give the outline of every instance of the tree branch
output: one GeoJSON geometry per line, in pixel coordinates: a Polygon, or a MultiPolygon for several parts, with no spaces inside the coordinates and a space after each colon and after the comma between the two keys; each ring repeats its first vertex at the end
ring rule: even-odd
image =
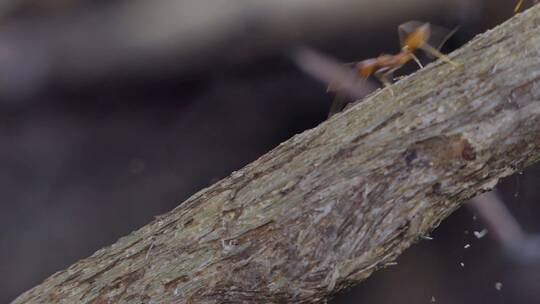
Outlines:
{"type": "Polygon", "coordinates": [[[400,81],[392,87],[394,98],[387,89],[377,91],[365,101],[333,117],[316,128],[297,135],[239,171],[194,195],[175,209],[135,232],[58,273],[16,299],[13,303],[40,303],[45,302],[80,303],[315,303],[327,298],[333,293],[364,280],[374,271],[388,264],[421,236],[427,233],[464,201],[479,193],[492,189],[499,179],[525,167],[540,158],[540,5],[480,36],[449,56],[460,68],[439,61],[400,81]]]}

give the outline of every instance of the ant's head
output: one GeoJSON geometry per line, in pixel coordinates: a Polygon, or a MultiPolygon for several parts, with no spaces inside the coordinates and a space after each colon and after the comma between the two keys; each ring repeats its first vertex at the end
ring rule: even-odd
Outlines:
{"type": "Polygon", "coordinates": [[[406,51],[414,51],[422,47],[428,40],[431,34],[430,27],[429,23],[424,23],[416,28],[405,37],[404,37],[402,45],[402,49],[406,51]]]}

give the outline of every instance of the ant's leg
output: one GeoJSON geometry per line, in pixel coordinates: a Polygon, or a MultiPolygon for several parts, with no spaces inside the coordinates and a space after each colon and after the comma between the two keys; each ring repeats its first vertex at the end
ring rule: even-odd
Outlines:
{"type": "Polygon", "coordinates": [[[394,72],[402,67],[404,65],[398,65],[393,68],[389,69],[381,69],[374,73],[375,76],[389,89],[392,96],[394,96],[393,90],[390,87],[391,83],[392,85],[393,80],[392,76],[394,72]]]}
{"type": "MultiPolygon", "coordinates": [[[[337,74],[334,78],[329,84],[327,88],[327,92],[336,92],[335,98],[332,103],[328,114],[328,118],[341,111],[347,106],[347,104],[353,101],[357,98],[356,93],[352,87],[356,82],[360,81],[359,76],[355,71],[342,70],[340,69],[337,74]],[[347,88],[350,90],[349,92],[347,88]]],[[[343,64],[343,66],[352,66],[356,64],[356,62],[349,63],[343,64]]],[[[365,88],[361,90],[365,91],[366,86],[363,87],[365,88]]]]}
{"type": "Polygon", "coordinates": [[[519,0],[514,9],[514,13],[516,13],[520,10],[523,0],[519,0]]]}
{"type": "Polygon", "coordinates": [[[421,48],[423,50],[452,65],[456,67],[460,66],[459,65],[451,60],[445,55],[441,53],[441,52],[427,44],[423,44],[421,48]]]}
{"type": "Polygon", "coordinates": [[[391,88],[391,84],[392,84],[391,80],[390,80],[393,73],[396,69],[386,70],[383,69],[376,71],[374,74],[381,82],[389,91],[392,97],[394,96],[393,90],[391,88]]]}
{"type": "Polygon", "coordinates": [[[417,64],[420,68],[420,69],[424,68],[424,67],[420,61],[417,56],[416,56],[412,53],[410,54],[412,58],[417,64]]]}
{"type": "Polygon", "coordinates": [[[332,103],[327,117],[329,118],[338,113],[342,111],[348,103],[348,101],[343,91],[342,92],[341,90],[337,92],[335,97],[332,103]]]}

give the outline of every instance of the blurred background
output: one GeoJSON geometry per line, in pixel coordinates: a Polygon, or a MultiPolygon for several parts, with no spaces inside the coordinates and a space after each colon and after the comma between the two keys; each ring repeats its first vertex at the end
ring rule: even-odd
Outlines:
{"type": "MultiPolygon", "coordinates": [[[[2,0],[0,7],[0,303],[6,303],[52,274],[151,221],[153,217],[168,211],[197,191],[249,163],[293,135],[325,121],[333,96],[326,93],[326,85],[300,70],[290,56],[295,47],[305,44],[343,63],[398,51],[397,25],[410,20],[421,20],[458,30],[443,49],[448,52],[512,16],[515,0],[408,0],[294,0],[253,1],[247,0],[107,0],[2,0]]],[[[368,281],[336,297],[334,303],[540,303],[540,261],[534,238],[523,247],[527,257],[508,251],[475,208],[463,208],[457,211],[434,232],[433,239],[420,242],[398,259],[398,264],[375,273],[368,281]]],[[[540,165],[500,182],[497,193],[524,230],[532,234],[539,231],[540,165]]]]}

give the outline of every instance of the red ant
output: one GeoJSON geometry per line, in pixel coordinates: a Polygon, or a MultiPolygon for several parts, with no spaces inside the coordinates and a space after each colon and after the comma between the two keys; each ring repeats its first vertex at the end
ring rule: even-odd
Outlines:
{"type": "MultiPolygon", "coordinates": [[[[398,31],[401,44],[401,51],[396,54],[383,54],[375,58],[366,59],[355,63],[355,69],[359,75],[365,78],[374,75],[386,86],[390,85],[389,77],[397,70],[413,59],[421,68],[423,67],[419,60],[414,53],[417,50],[422,50],[427,53],[443,60],[457,67],[457,64],[452,61],[438,50],[455,31],[454,30],[444,36],[438,48],[431,46],[427,41],[432,38],[431,33],[432,26],[428,23],[423,23],[416,21],[410,21],[399,26],[398,31]]],[[[436,28],[439,33],[447,31],[441,28],[436,28]]]]}
{"type": "MultiPolygon", "coordinates": [[[[446,41],[454,34],[457,29],[450,31],[440,27],[417,21],[409,21],[399,26],[398,31],[401,47],[401,51],[396,54],[383,54],[375,58],[366,59],[352,64],[354,65],[354,74],[361,76],[365,79],[372,75],[378,78],[385,86],[389,86],[391,82],[390,78],[394,72],[413,59],[418,64],[420,68],[424,68],[421,63],[414,53],[416,50],[421,50],[432,56],[440,59],[455,66],[459,65],[452,61],[445,55],[438,51],[446,41]],[[431,45],[438,42],[438,47],[436,48],[431,45]]],[[[343,83],[343,78],[336,81],[332,81],[328,87],[327,91],[336,91],[337,95],[333,102],[329,113],[329,117],[342,110],[346,103],[343,97],[342,90],[350,85],[350,80],[343,83]]],[[[346,77],[349,73],[340,70],[339,77],[346,77]]],[[[394,92],[389,88],[392,97],[394,92]]]]}

